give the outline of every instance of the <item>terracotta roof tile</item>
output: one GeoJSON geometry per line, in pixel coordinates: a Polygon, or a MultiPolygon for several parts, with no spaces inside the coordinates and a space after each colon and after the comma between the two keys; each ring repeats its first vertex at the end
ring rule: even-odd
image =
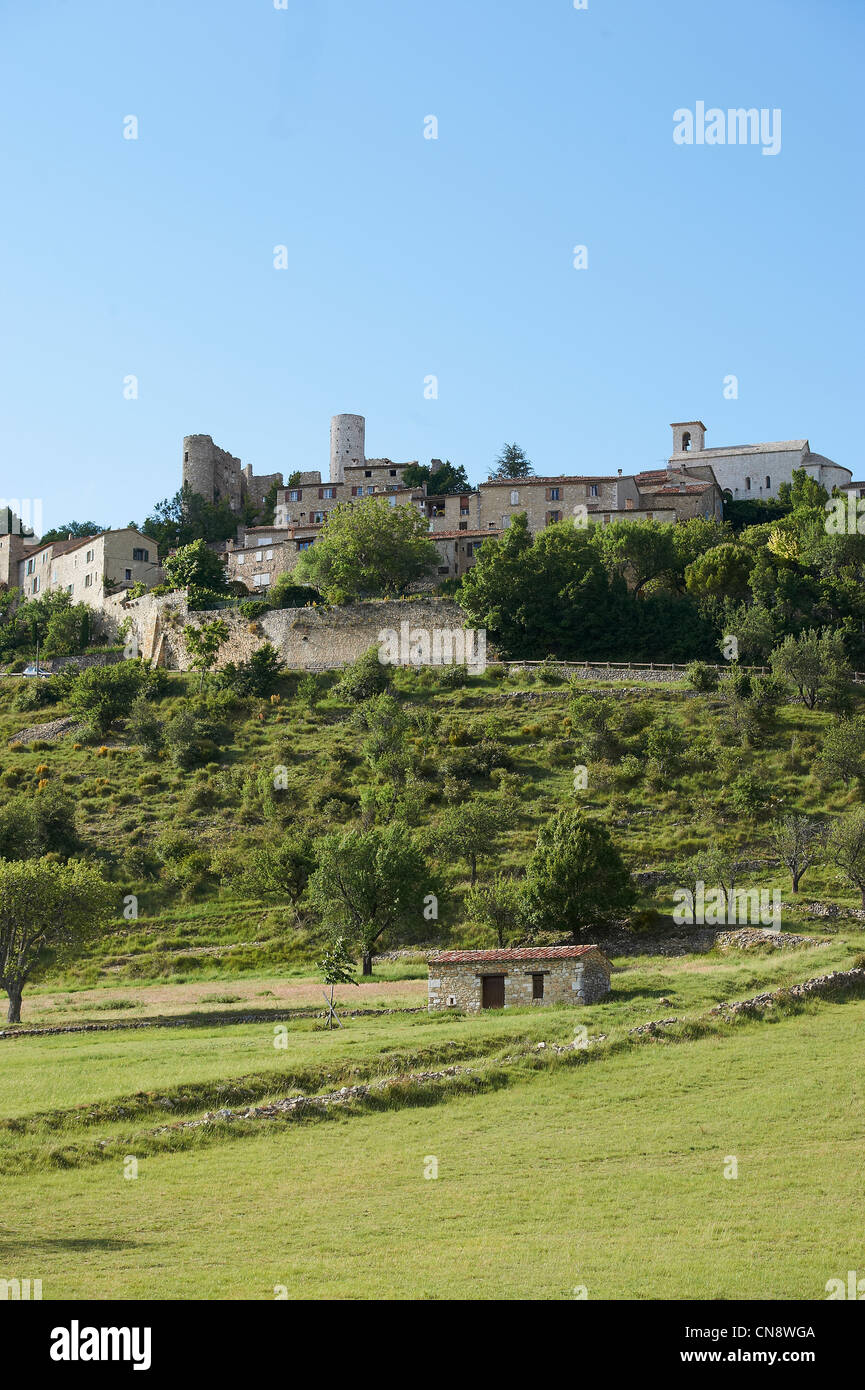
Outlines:
{"type": "Polygon", "coordinates": [[[428,964],[439,964],[478,963],[579,958],[591,952],[603,953],[597,945],[587,944],[576,946],[546,947],[541,946],[509,949],[469,950],[453,950],[436,953],[428,957],[428,964]]]}

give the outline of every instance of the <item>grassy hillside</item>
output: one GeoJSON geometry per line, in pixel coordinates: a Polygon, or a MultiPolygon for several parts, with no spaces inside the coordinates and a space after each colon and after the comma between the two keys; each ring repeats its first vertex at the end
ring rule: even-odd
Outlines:
{"type": "MultiPolygon", "coordinates": [[[[755,747],[742,741],[719,694],[697,696],[680,686],[607,687],[591,682],[574,689],[545,675],[469,677],[464,688],[448,688],[448,673],[398,671],[393,689],[413,722],[405,741],[411,766],[404,782],[370,757],[370,737],[355,703],[339,696],[322,677],[314,708],[299,674],[282,678],[276,699],[221,700],[218,739],[203,752],[208,762],[184,770],[165,756],[150,758],[127,738],[122,718],[100,741],[69,733],[57,741],[7,742],[35,724],[71,716],[65,700],[36,713],[16,708],[26,681],[8,676],[0,684],[0,783],[8,794],[58,788],[75,800],[83,846],[117,885],[119,907],[128,894],[138,898],[138,920],[123,920],[77,959],[43,975],[48,986],[73,988],[112,982],[232,978],[298,972],[314,960],[322,942],[319,924],[309,909],[235,896],[225,885],[225,874],[259,844],[277,841],[286,829],[328,830],[403,816],[421,837],[434,828],[449,802],[471,794],[490,800],[506,793],[516,809],[515,825],[502,836],[500,851],[478,863],[481,880],[495,869],[524,868],[544,820],[576,797],[609,825],[632,870],[666,870],[717,842],[764,866],[751,872],[750,885],[785,889],[784,927],[814,926],[788,892],[789,878],[770,858],[768,822],[780,808],[841,815],[860,799],[860,791],[823,780],[816,760],[833,714],[788,703],[755,747]],[[580,689],[593,701],[606,702],[617,725],[612,750],[588,738],[580,689]],[[488,774],[477,770],[475,751],[494,747],[499,765],[488,774]],[[575,793],[572,772],[577,761],[587,766],[588,788],[575,793]],[[286,790],[271,791],[273,770],[285,768],[286,790]],[[666,743],[681,745],[669,759],[662,756],[666,743]]],[[[493,944],[462,910],[469,866],[454,859],[443,866],[450,883],[449,910],[426,937],[476,945],[493,944]]],[[[819,897],[853,905],[858,898],[829,864],[808,872],[799,898],[819,897]]],[[[195,700],[198,677],[175,676],[155,708],[163,719],[195,700]]],[[[672,886],[645,890],[640,905],[670,909],[672,886]]]]}

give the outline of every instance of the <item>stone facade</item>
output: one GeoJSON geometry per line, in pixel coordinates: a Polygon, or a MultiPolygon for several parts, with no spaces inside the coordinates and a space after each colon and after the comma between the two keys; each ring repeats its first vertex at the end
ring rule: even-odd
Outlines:
{"type": "Polygon", "coordinates": [[[673,451],[668,466],[692,473],[698,471],[701,464],[710,466],[722,491],[729,491],[734,500],[777,498],[780,483],[791,483],[793,469],[803,469],[831,493],[834,486],[844,489],[853,480],[851,471],[818,454],[812,453],[807,439],[737,446],[705,447],[706,426],[700,421],[673,423],[673,451]]]}
{"type": "Polygon", "coordinates": [[[429,957],[428,1007],[430,1011],[452,1009],[473,1013],[491,1007],[531,1007],[557,1004],[586,1005],[603,998],[610,990],[611,963],[596,944],[581,946],[440,952],[429,957]]]}
{"type": "Polygon", "coordinates": [[[17,562],[17,585],[27,598],[38,598],[49,592],[66,591],[74,604],[82,602],[95,609],[101,609],[112,590],[142,582],[151,587],[161,582],[163,575],[159,565],[156,541],[133,528],[124,528],[119,530],[111,530],[83,539],[51,542],[28,550],[17,562]]]}
{"type": "Polygon", "coordinates": [[[182,483],[210,503],[216,503],[227,497],[232,511],[239,515],[246,500],[260,508],[272,486],[282,484],[282,473],[277,473],[256,477],[250,465],[243,466],[240,459],[215,445],[210,435],[194,435],[183,438],[182,483]]]}

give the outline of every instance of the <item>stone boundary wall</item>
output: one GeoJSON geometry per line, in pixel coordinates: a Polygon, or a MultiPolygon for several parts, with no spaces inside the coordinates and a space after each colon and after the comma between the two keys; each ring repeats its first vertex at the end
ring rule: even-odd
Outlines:
{"type": "Polygon", "coordinates": [[[355,660],[379,641],[379,633],[386,628],[399,632],[401,622],[428,631],[465,628],[466,616],[454,600],[425,597],[390,600],[371,600],[339,607],[322,606],[272,610],[251,621],[232,609],[201,612],[189,611],[185,590],[167,595],[145,595],[135,600],[108,599],[101,615],[101,631],[113,641],[121,640],[120,627],[128,619],[142,655],[149,660],[160,650],[159,664],[181,671],[191,669],[181,632],[188,621],[197,624],[219,617],[229,623],[230,637],[221,649],[218,666],[247,660],[266,640],[274,646],[289,669],[316,670],[337,669],[355,660]]]}

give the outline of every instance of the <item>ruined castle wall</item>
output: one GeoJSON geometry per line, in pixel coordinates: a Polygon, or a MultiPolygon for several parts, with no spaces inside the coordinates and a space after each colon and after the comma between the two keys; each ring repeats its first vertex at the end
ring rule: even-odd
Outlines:
{"type": "Polygon", "coordinates": [[[127,637],[134,635],[142,655],[151,660],[162,637],[160,664],[170,669],[185,670],[191,668],[181,633],[186,621],[198,624],[220,617],[228,623],[231,634],[221,650],[218,665],[246,660],[267,640],[274,646],[289,669],[336,669],[358,658],[379,642],[379,633],[386,628],[399,632],[401,622],[430,631],[463,628],[465,617],[458,604],[450,600],[423,597],[418,599],[369,601],[339,608],[313,607],[274,610],[253,623],[233,610],[189,612],[184,591],[162,596],[145,595],[138,599],[124,602],[121,596],[106,599],[99,621],[101,629],[111,640],[119,640],[121,625],[129,618],[127,637]]]}

